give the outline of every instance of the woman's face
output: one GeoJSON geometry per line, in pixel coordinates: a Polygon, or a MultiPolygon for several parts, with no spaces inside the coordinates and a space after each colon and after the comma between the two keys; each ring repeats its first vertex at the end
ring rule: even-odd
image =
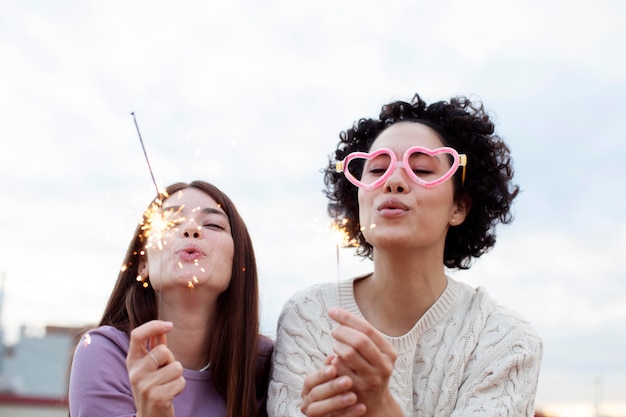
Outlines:
{"type": "MultiPolygon", "coordinates": [[[[364,237],[376,249],[395,249],[406,248],[412,250],[419,249],[440,251],[442,257],[447,230],[450,224],[461,224],[467,212],[453,200],[454,193],[453,180],[448,180],[431,188],[426,188],[411,180],[406,171],[398,167],[380,187],[370,190],[360,188],[358,192],[359,218],[364,237]]],[[[399,122],[384,130],[371,146],[370,153],[381,148],[390,148],[394,153],[401,162],[406,149],[417,146],[433,149],[445,146],[434,130],[420,123],[412,122],[399,122]]],[[[439,155],[441,161],[449,167],[450,163],[444,155],[439,155]]]]}
{"type": "Polygon", "coordinates": [[[163,203],[163,219],[154,223],[153,228],[160,223],[160,230],[154,230],[150,233],[146,247],[147,259],[146,269],[142,273],[149,277],[153,287],[158,291],[162,288],[182,286],[192,288],[208,287],[212,292],[221,293],[227,288],[230,282],[234,251],[234,245],[228,217],[215,200],[202,191],[194,188],[186,188],[170,196],[163,203]]]}

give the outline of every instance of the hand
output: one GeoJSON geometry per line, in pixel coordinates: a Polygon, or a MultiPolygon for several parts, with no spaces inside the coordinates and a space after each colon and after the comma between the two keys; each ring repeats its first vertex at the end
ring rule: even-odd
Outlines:
{"type": "Polygon", "coordinates": [[[173,398],[181,392],[186,384],[182,374],[183,368],[180,362],[176,361],[172,353],[167,346],[166,335],[172,328],[172,322],[153,320],[142,325],[132,330],[130,336],[130,344],[126,361],[130,380],[137,410],[137,417],[174,417],[173,398]]]}
{"type": "Polygon", "coordinates": [[[301,406],[301,412],[309,417],[319,417],[331,415],[334,417],[343,417],[360,416],[364,414],[366,410],[364,404],[357,404],[357,396],[350,389],[352,385],[352,380],[346,376],[338,377],[336,367],[330,363],[336,358],[333,356],[328,356],[325,362],[326,367],[312,373],[305,378],[302,393],[303,402],[301,406]]]}
{"type": "Polygon", "coordinates": [[[383,415],[402,415],[399,405],[391,395],[388,385],[397,356],[396,351],[389,341],[366,320],[339,308],[331,308],[328,315],[340,324],[331,332],[335,340],[333,347],[336,357],[332,360],[332,364],[336,369],[337,375],[349,377],[352,382],[351,391],[357,395],[358,402],[364,404],[367,410],[368,416],[383,415]]]}

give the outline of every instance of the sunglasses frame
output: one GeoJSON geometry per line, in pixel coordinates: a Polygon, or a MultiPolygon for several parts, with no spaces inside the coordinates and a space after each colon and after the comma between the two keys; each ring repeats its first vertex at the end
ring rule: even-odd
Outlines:
{"type": "Polygon", "coordinates": [[[467,156],[464,154],[460,154],[454,149],[450,147],[442,147],[433,149],[417,146],[406,149],[403,155],[402,161],[398,161],[395,152],[388,148],[381,148],[371,153],[361,152],[353,152],[348,155],[341,161],[336,161],[335,166],[336,172],[341,172],[351,183],[360,188],[368,190],[372,190],[379,187],[392,175],[396,168],[401,167],[415,183],[426,188],[432,188],[450,179],[457,171],[459,166],[463,166],[462,175],[462,186],[464,185],[467,162],[467,156]],[[409,160],[412,154],[418,152],[423,153],[432,157],[441,154],[447,154],[453,157],[453,161],[451,167],[443,176],[433,181],[427,181],[416,175],[410,167],[409,160]],[[363,159],[367,161],[383,154],[387,154],[391,159],[391,163],[383,175],[371,184],[364,183],[359,180],[347,169],[351,161],[355,159],[363,159]]]}

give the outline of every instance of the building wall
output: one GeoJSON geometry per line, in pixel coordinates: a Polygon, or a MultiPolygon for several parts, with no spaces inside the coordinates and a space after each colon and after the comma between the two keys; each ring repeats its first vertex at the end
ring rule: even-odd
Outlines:
{"type": "Polygon", "coordinates": [[[0,416],[5,417],[68,417],[68,409],[65,407],[62,408],[50,406],[19,405],[5,404],[0,403],[0,416]]]}
{"type": "Polygon", "coordinates": [[[0,373],[0,391],[21,395],[48,398],[61,398],[67,395],[67,381],[70,360],[78,337],[84,329],[78,328],[54,327],[48,326],[44,336],[32,336],[23,331],[18,342],[13,346],[5,348],[4,356],[0,373]]]}
{"type": "Polygon", "coordinates": [[[68,417],[69,413],[66,398],[48,398],[32,396],[23,396],[11,394],[0,394],[0,416],[3,417],[63,417],[68,417]]]}

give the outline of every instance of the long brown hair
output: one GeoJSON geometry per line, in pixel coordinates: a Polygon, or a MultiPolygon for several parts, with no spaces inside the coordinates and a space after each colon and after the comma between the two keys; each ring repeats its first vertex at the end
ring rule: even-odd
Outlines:
{"type": "MultiPolygon", "coordinates": [[[[257,416],[260,402],[266,393],[269,373],[270,352],[259,352],[260,335],[259,326],[258,276],[253,246],[247,227],[230,198],[213,185],[203,181],[194,181],[190,183],[175,183],[166,188],[164,195],[168,196],[187,188],[195,188],[204,192],[216,201],[228,216],[234,244],[234,253],[230,286],[218,297],[214,327],[206,347],[211,367],[212,381],[218,392],[225,398],[228,417],[238,417],[257,416]]],[[[138,267],[145,248],[145,238],[141,222],[136,229],[127,252],[116,283],[99,325],[109,325],[129,334],[133,328],[158,317],[157,297],[151,286],[145,288],[142,282],[137,281],[138,267]]],[[[143,215],[143,224],[147,224],[150,210],[160,203],[160,197],[156,197],[143,215]]]]}

